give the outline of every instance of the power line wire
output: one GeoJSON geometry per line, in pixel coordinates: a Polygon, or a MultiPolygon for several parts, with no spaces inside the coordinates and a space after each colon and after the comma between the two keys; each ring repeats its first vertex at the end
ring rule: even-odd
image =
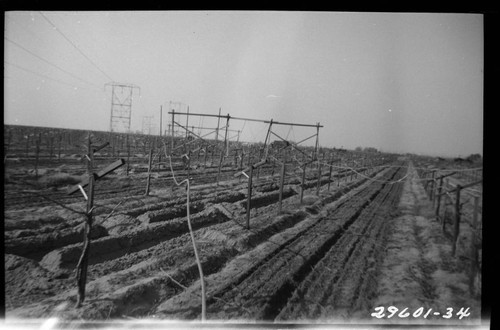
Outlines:
{"type": "Polygon", "coordinates": [[[9,62],[4,60],[4,63],[8,64],[26,72],[33,74],[52,81],[69,86],[74,88],[75,89],[79,88],[89,90],[96,91],[100,91],[102,90],[95,89],[91,89],[83,87],[78,87],[73,84],[56,79],[36,72],[20,66],[9,62]]]}
{"type": "Polygon", "coordinates": [[[69,75],[87,84],[92,85],[96,87],[100,87],[98,85],[94,84],[83,79],[66,70],[51,62],[43,58],[20,44],[16,42],[11,40],[8,38],[4,36],[4,39],[18,47],[35,57],[48,64],[69,75]]]}
{"type": "Polygon", "coordinates": [[[65,35],[61,32],[59,28],[54,24],[40,11],[39,13],[62,37],[66,40],[83,56],[97,69],[110,80],[113,81],[115,80],[113,79],[100,68],[79,48],[65,35]]]}

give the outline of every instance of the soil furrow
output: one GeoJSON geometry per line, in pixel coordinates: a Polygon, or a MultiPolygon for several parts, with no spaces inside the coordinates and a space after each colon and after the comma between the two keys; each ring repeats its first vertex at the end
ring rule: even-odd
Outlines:
{"type": "MultiPolygon", "coordinates": [[[[351,228],[343,234],[342,238],[330,249],[327,254],[317,265],[314,272],[311,272],[307,278],[300,284],[285,308],[277,316],[277,320],[298,319],[304,318],[311,319],[318,315],[320,311],[325,309],[325,303],[323,300],[336,288],[335,283],[341,278],[352,278],[361,276],[359,270],[364,268],[351,267],[351,269],[359,269],[353,273],[345,272],[345,269],[352,260],[359,260],[358,256],[361,254],[365,247],[365,241],[370,240],[366,236],[373,235],[372,231],[377,229],[375,225],[376,221],[372,220],[377,210],[382,208],[382,206],[389,196],[393,195],[390,188],[384,187],[379,195],[364,209],[355,223],[356,228],[362,229],[355,233],[350,232],[351,228]]],[[[356,296],[355,285],[353,290],[353,296],[356,296]]]]}
{"type": "MultiPolygon", "coordinates": [[[[262,319],[273,319],[279,310],[281,305],[286,304],[286,292],[290,292],[290,287],[294,287],[294,282],[299,282],[309,273],[311,269],[340,237],[343,230],[347,229],[378,194],[380,190],[373,189],[361,205],[352,205],[348,208],[351,212],[341,216],[338,223],[334,223],[333,232],[331,228],[332,222],[321,221],[312,229],[297,238],[293,243],[294,251],[300,251],[301,258],[297,258],[297,254],[288,250],[282,250],[257,270],[237,287],[222,296],[223,300],[237,300],[251,312],[253,318],[262,319]]],[[[242,314],[237,310],[236,315],[226,312],[223,317],[249,317],[248,312],[242,314]]],[[[216,304],[210,309],[219,311],[221,306],[216,304]]]]}

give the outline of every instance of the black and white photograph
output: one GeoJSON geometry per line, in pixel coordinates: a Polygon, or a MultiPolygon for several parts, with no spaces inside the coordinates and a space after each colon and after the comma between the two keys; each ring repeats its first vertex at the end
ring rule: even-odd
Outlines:
{"type": "Polygon", "coordinates": [[[11,10],[4,12],[4,250],[5,306],[3,326],[7,329],[77,329],[82,327],[160,329],[207,327],[359,329],[405,326],[439,329],[463,328],[490,329],[482,305],[483,279],[484,17],[483,13],[244,10],[11,10]]]}

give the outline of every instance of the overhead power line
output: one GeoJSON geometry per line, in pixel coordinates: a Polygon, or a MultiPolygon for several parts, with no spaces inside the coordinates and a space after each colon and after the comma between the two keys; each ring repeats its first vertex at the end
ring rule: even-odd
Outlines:
{"type": "Polygon", "coordinates": [[[78,88],[95,91],[100,91],[102,90],[96,89],[91,89],[83,87],[78,87],[73,84],[56,79],[36,72],[18,65],[9,62],[4,60],[4,63],[8,64],[19,69],[24,71],[41,77],[58,83],[73,87],[74,88],[78,88]]]}
{"type": "Polygon", "coordinates": [[[4,36],[4,39],[11,43],[20,48],[31,55],[48,64],[69,75],[87,84],[97,87],[99,87],[98,85],[94,84],[83,79],[68,71],[49,61],[45,59],[16,42],[11,40],[8,38],[4,36]]]}
{"type": "Polygon", "coordinates": [[[113,79],[100,68],[77,46],[65,35],[61,32],[59,28],[53,23],[41,12],[39,12],[42,17],[68,42],[83,56],[98,70],[110,80],[113,81],[113,79]]]}

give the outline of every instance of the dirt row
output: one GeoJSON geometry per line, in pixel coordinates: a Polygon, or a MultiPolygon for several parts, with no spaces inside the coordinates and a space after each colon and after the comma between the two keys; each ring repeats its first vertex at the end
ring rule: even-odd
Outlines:
{"type": "MultiPolygon", "coordinates": [[[[292,228],[293,235],[286,237],[288,233],[279,233],[282,240],[279,246],[255,261],[244,266],[237,276],[231,275],[224,284],[210,290],[207,313],[211,319],[274,320],[287,302],[289,296],[294,290],[315,267],[331,247],[335,245],[349,227],[358,222],[361,215],[368,206],[378,204],[374,201],[382,192],[381,185],[373,183],[362,190],[356,192],[353,196],[334,208],[329,214],[304,221],[292,228]]],[[[197,299],[189,299],[190,291],[185,295],[177,296],[161,304],[157,309],[160,317],[187,319],[199,319],[200,307],[197,299]]],[[[394,178],[395,173],[387,173],[382,177],[388,181],[394,178]]],[[[367,219],[372,215],[368,210],[367,219]]],[[[211,283],[211,277],[206,280],[211,283]]]]}
{"type": "MultiPolygon", "coordinates": [[[[13,170],[9,170],[5,180],[5,190],[4,199],[7,210],[24,208],[27,204],[31,207],[37,207],[54,205],[53,199],[63,204],[74,203],[83,199],[80,191],[68,196],[68,187],[77,185],[86,175],[82,170],[82,166],[64,164],[56,168],[44,168],[40,167],[39,172],[40,177],[36,180],[34,170],[28,178],[25,172],[13,170]]],[[[130,169],[130,175],[126,177],[124,165],[113,173],[99,180],[96,185],[95,196],[96,200],[119,196],[123,197],[144,194],[146,187],[147,168],[142,165],[133,165],[130,169]]],[[[201,185],[234,180],[234,174],[242,169],[226,165],[222,167],[219,175],[218,167],[193,165],[189,170],[181,164],[174,164],[173,168],[179,181],[185,179],[189,175],[192,185],[201,185]]],[[[174,187],[170,167],[165,164],[160,167],[154,165],[151,174],[151,182],[152,188],[159,187],[174,187]]],[[[279,179],[279,168],[273,164],[268,164],[259,169],[258,175],[264,178],[269,177],[279,179]]],[[[296,173],[287,171],[286,184],[298,184],[300,181],[296,173]]],[[[350,173],[346,170],[339,170],[332,173],[332,178],[342,178],[350,173]]],[[[314,181],[317,177],[317,170],[309,170],[306,176],[307,180],[314,181]]],[[[323,169],[322,176],[324,180],[327,173],[323,169]]],[[[358,172],[363,172],[367,168],[359,168],[358,172]]],[[[17,167],[11,164],[9,168],[15,169],[17,167]]]]}
{"type": "MultiPolygon", "coordinates": [[[[328,322],[351,319],[357,312],[362,311],[366,319],[368,315],[369,299],[376,287],[376,265],[380,264],[384,245],[388,220],[395,215],[395,210],[401,193],[402,183],[386,185],[361,212],[354,223],[346,229],[342,236],[325,255],[315,268],[301,283],[294,291],[291,298],[275,319],[279,321],[300,320],[312,321],[311,320],[328,322]]],[[[335,220],[336,214],[331,214],[330,219],[335,220]]]]}
{"type": "MultiPolygon", "coordinates": [[[[182,228],[183,218],[170,219],[158,209],[139,213],[149,207],[156,208],[154,201],[158,199],[151,196],[151,204],[141,205],[133,200],[127,209],[136,219],[142,217],[147,226],[137,231],[125,231],[116,237],[103,237],[93,242],[91,251],[106,251],[105,255],[95,255],[94,262],[89,268],[88,300],[84,308],[76,311],[67,311],[67,317],[84,317],[101,319],[126,315],[142,316],[151,314],[155,309],[151,307],[157,305],[168,297],[177,293],[181,290],[177,282],[187,285],[197,280],[197,269],[194,263],[192,249],[186,232],[173,235],[167,230],[148,241],[146,237],[155,233],[159,228],[168,228],[177,222],[182,228]],[[113,255],[112,248],[101,241],[128,242],[125,246],[115,243],[117,254],[113,255]],[[138,242],[135,246],[130,241],[138,242]],[[140,230],[144,232],[141,237],[140,230]]],[[[193,216],[201,216],[196,232],[199,242],[204,268],[207,275],[216,274],[229,260],[261,243],[274,229],[278,232],[292,227],[303,220],[309,213],[302,211],[287,213],[277,217],[269,214],[275,214],[275,204],[277,200],[275,191],[260,193],[262,197],[266,195],[275,203],[255,204],[252,214],[252,226],[257,228],[252,232],[245,231],[241,224],[244,213],[239,202],[240,196],[233,184],[233,192],[226,201],[220,191],[211,195],[212,204],[205,197],[203,209],[193,216]],[[213,223],[203,217],[212,214],[213,223]]],[[[55,258],[39,263],[23,262],[22,257],[9,256],[9,271],[7,275],[18,274],[20,269],[28,264],[38,272],[40,278],[37,284],[40,289],[24,292],[17,287],[6,286],[8,293],[13,293],[8,309],[18,307],[12,311],[13,315],[22,315],[32,317],[50,315],[54,307],[63,303],[72,303],[75,296],[74,281],[71,277],[71,266],[66,266],[55,258]],[[34,305],[21,307],[28,302],[38,302],[34,305]],[[58,265],[51,269],[48,265],[58,265]]],[[[329,195],[329,199],[340,198],[350,190],[366,182],[366,178],[360,177],[358,181],[344,182],[329,195]]],[[[296,193],[284,200],[284,209],[296,207],[296,193]]],[[[181,205],[184,198],[179,198],[177,205],[181,205]]],[[[199,195],[203,195],[204,191],[200,188],[199,195]]],[[[65,254],[52,253],[52,256],[65,254]]],[[[198,192],[194,190],[194,198],[198,192]]]]}
{"type": "MultiPolygon", "coordinates": [[[[32,215],[26,216],[30,209],[6,211],[5,236],[6,240],[5,245],[6,252],[34,259],[39,261],[48,252],[58,248],[72,244],[78,244],[81,240],[83,230],[81,217],[64,211],[60,216],[42,217],[37,221],[31,221],[32,215]],[[26,218],[21,221],[17,218],[26,218]]],[[[96,201],[97,207],[94,212],[97,218],[93,230],[93,239],[101,239],[98,243],[111,240],[108,236],[115,236],[127,230],[157,222],[164,222],[172,219],[181,218],[186,215],[186,197],[172,198],[178,189],[172,188],[171,194],[155,198],[144,197],[144,202],[137,198],[125,198],[117,193],[106,199],[99,195],[100,200],[96,201]],[[121,207],[117,209],[109,206],[114,204],[121,207]]],[[[213,186],[207,185],[194,186],[191,198],[191,215],[204,210],[206,206],[214,205],[220,203],[233,203],[239,201],[239,214],[246,208],[246,183],[238,180],[221,182],[220,188],[230,187],[230,190],[223,190],[215,193],[209,193],[213,186]]],[[[279,198],[277,178],[264,177],[254,184],[254,196],[251,202],[252,208],[260,207],[276,203],[279,198]]],[[[170,237],[176,236],[176,232],[184,233],[188,229],[182,226],[182,220],[177,220],[165,225],[153,225],[150,229],[143,228],[144,235],[148,236],[151,231],[171,231],[170,237]]],[[[195,217],[194,226],[198,229],[198,223],[202,226],[207,226],[213,223],[217,217],[216,210],[212,209],[204,215],[195,217]]],[[[285,183],[283,198],[287,198],[296,194],[300,188],[289,185],[298,183],[295,177],[289,176],[285,183]]],[[[112,250],[121,250],[128,246],[130,239],[126,237],[112,250]]],[[[305,182],[304,189],[317,185],[317,180],[310,174],[311,180],[305,182]]],[[[78,253],[79,246],[72,246],[72,254],[76,257],[78,253]]],[[[329,183],[328,178],[322,177],[322,185],[329,183]]],[[[82,209],[81,205],[70,205],[74,209],[82,209]]],[[[336,174],[341,179],[343,174],[336,174]]],[[[160,234],[155,235],[162,239],[160,234]]],[[[152,238],[146,241],[154,241],[152,238]]]]}
{"type": "MultiPolygon", "coordinates": [[[[69,174],[73,171],[66,166],[62,172],[58,170],[39,170],[42,174],[37,181],[32,178],[28,180],[20,179],[26,175],[18,175],[12,174],[6,178],[4,200],[7,209],[17,209],[25,207],[28,203],[29,207],[39,206],[55,205],[49,198],[64,204],[73,203],[83,199],[80,191],[68,196],[68,186],[51,186],[51,176],[56,176],[61,173],[69,174]],[[39,188],[45,186],[44,190],[39,188]]],[[[125,171],[122,167],[116,174],[111,174],[99,180],[96,185],[95,196],[96,200],[119,196],[123,197],[144,194],[146,187],[147,169],[139,172],[139,168],[132,168],[130,176],[125,176],[125,171]]],[[[216,182],[218,170],[214,168],[211,172],[205,169],[189,170],[192,185],[202,185],[216,182]]],[[[174,186],[171,174],[170,169],[163,169],[161,173],[154,170],[151,174],[151,182],[152,188],[174,186]]],[[[230,168],[224,168],[221,172],[219,179],[221,181],[225,181],[233,179],[234,169],[230,168]]],[[[72,186],[79,183],[79,178],[83,178],[86,174],[81,173],[81,166],[75,178],[68,178],[72,186]]],[[[177,179],[182,180],[187,177],[187,170],[180,168],[175,172],[177,179]]],[[[270,169],[262,172],[262,176],[268,176],[272,171],[270,169]]]]}

